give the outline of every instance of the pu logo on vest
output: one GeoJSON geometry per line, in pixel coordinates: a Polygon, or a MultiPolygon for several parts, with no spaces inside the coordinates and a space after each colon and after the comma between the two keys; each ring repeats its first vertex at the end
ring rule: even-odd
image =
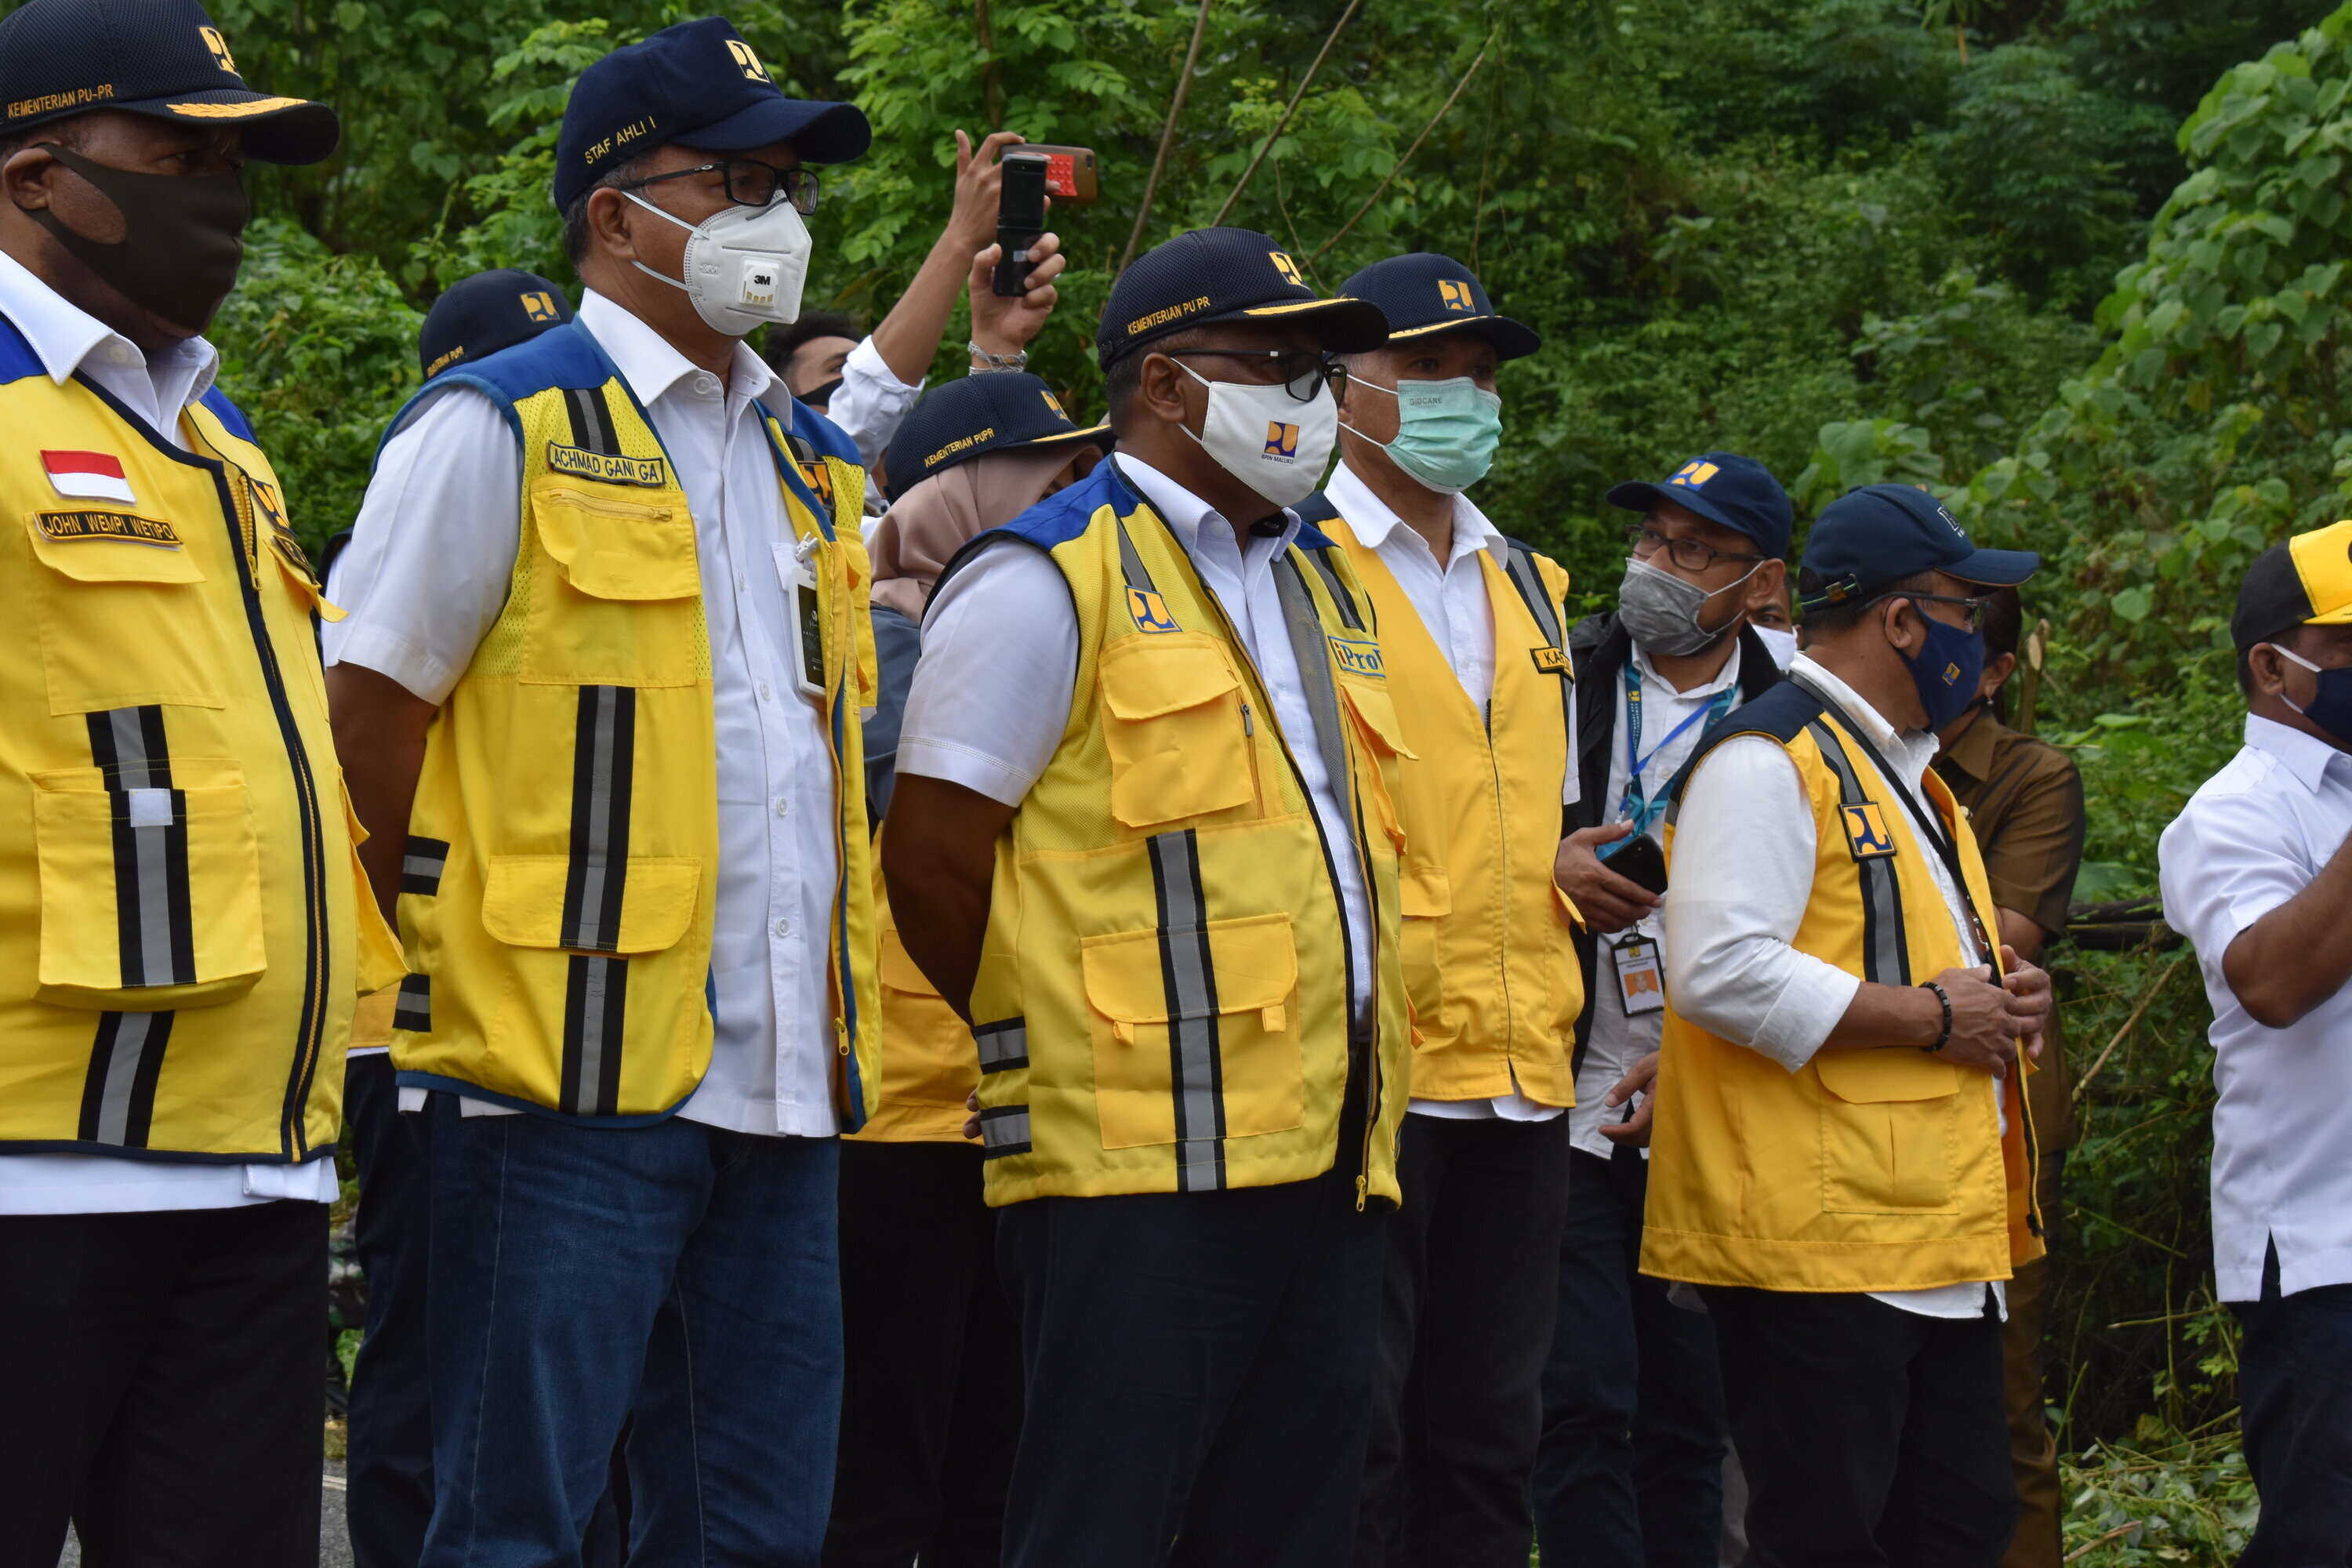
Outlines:
{"type": "Polygon", "coordinates": [[[1717,464],[1695,458],[1673,476],[1668,484],[1696,488],[1702,487],[1720,470],[1717,464]]]}
{"type": "Polygon", "coordinates": [[[236,74],[236,66],[222,34],[213,26],[203,26],[198,29],[201,37],[217,66],[223,72],[236,74]]]}
{"type": "Polygon", "coordinates": [[[1565,677],[1569,675],[1570,668],[1569,657],[1563,649],[1550,645],[1542,645],[1530,649],[1533,663],[1539,672],[1565,677]]]}
{"type": "Polygon", "coordinates": [[[1270,421],[1264,453],[1266,457],[1285,460],[1295,460],[1300,427],[1295,424],[1270,421]]]}
{"type": "Polygon", "coordinates": [[[537,323],[555,322],[559,317],[559,310],[553,296],[543,289],[523,292],[519,298],[529,321],[537,323]]]}
{"type": "Polygon", "coordinates": [[[814,494],[829,508],[834,504],[834,485],[830,469],[821,458],[811,457],[800,459],[797,465],[803,479],[814,494]]]}
{"type": "Polygon", "coordinates": [[[1296,262],[1286,254],[1279,251],[1270,251],[1268,255],[1276,269],[1285,281],[1294,288],[1306,288],[1296,262]]]}
{"type": "Polygon", "coordinates": [[[1377,643],[1345,639],[1333,637],[1328,638],[1334,658],[1340,669],[1358,675],[1384,679],[1384,671],[1381,650],[1377,643]]]}
{"type": "Polygon", "coordinates": [[[1130,616],[1139,630],[1148,633],[1168,633],[1181,630],[1159,594],[1154,591],[1130,587],[1127,591],[1127,602],[1130,616]]]}
{"type": "Polygon", "coordinates": [[[1842,805],[1840,808],[1852,856],[1857,861],[1895,857],[1896,848],[1876,803],[1864,803],[1842,805]]]}
{"type": "Polygon", "coordinates": [[[772,79],[755,53],[748,44],[740,40],[728,40],[728,48],[740,70],[743,78],[766,84],[772,79]]]}
{"type": "Polygon", "coordinates": [[[1450,312],[1472,313],[1475,309],[1468,283],[1452,280],[1440,280],[1438,286],[1444,308],[1450,312]]]}
{"type": "Polygon", "coordinates": [[[603,482],[656,488],[666,485],[666,465],[661,458],[599,453],[550,441],[547,451],[547,463],[550,470],[603,482]]]}
{"type": "Polygon", "coordinates": [[[177,551],[183,543],[171,523],[120,512],[89,510],[37,513],[35,518],[44,538],[56,542],[110,540],[177,551]]]}

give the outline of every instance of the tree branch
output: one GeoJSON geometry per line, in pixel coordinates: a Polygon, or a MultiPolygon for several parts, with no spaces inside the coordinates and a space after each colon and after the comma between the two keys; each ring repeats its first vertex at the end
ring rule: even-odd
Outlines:
{"type": "Polygon", "coordinates": [[[1141,198],[1137,218],[1118,269],[1120,273],[1131,262],[1147,227],[1156,191],[1171,153],[1172,143],[1207,26],[1212,0],[1201,0],[1190,45],[1174,89],[1156,156],[1141,198]]]}
{"type": "Polygon", "coordinates": [[[1485,59],[1496,36],[1491,30],[1479,52],[1448,96],[1387,175],[1345,225],[1317,250],[1310,261],[1318,259],[1340,241],[1369,211],[1409,163],[1423,142],[1458,99],[1485,59]]]}
{"type": "Polygon", "coordinates": [[[1286,127],[1336,41],[1361,4],[1361,0],[1349,0],[1348,5],[1335,24],[1271,132],[1267,134],[1213,218],[1211,226],[1221,226],[1262,163],[1286,127]]]}

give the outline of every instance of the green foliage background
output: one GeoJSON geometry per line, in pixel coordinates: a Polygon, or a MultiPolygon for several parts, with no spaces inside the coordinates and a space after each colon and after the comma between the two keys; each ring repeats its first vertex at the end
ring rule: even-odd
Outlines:
{"type": "MultiPolygon", "coordinates": [[[[2237,742],[2225,618],[2237,575],[2261,545],[2337,513],[2352,478],[2345,376],[2352,9],[2293,0],[1495,0],[1438,7],[1363,0],[1245,189],[1235,186],[1346,8],[1345,0],[1209,0],[1198,67],[1142,236],[1146,245],[1217,216],[1275,234],[1326,288],[1379,257],[1425,247],[1463,257],[1548,345],[1505,373],[1509,439],[1481,504],[1568,563],[1597,607],[1613,585],[1622,547],[1601,492],[1718,445],[1756,453],[1790,481],[1804,516],[1853,484],[1900,478],[1945,492],[1979,538],[2046,554],[2031,608],[2053,626],[2041,729],[2074,750],[2089,786],[2093,849],[2078,897],[2112,900],[2153,892],[2156,834],[2237,742]]],[[[322,168],[256,174],[260,209],[241,287],[216,326],[228,384],[278,458],[299,525],[314,540],[349,522],[383,422],[415,384],[418,313],[445,285],[487,265],[524,265],[566,280],[547,192],[555,124],[572,78],[605,50],[704,8],[667,0],[212,0],[249,80],[337,105],[346,143],[322,168]]],[[[2070,1535],[2090,1563],[2224,1560],[2251,1515],[2230,1431],[2234,1339],[2211,1289],[2204,1194],[2210,1084],[2196,966],[2175,952],[2060,951],[2086,1131],[2072,1163],[2053,1392],[2079,1497],[2070,1535]]],[[[871,156],[828,177],[808,300],[878,314],[908,282],[947,213],[951,129],[1005,128],[1101,152],[1103,203],[1057,218],[1074,265],[1035,362],[1076,405],[1097,402],[1090,329],[1138,211],[1196,12],[1192,0],[847,0],[836,8],[739,0],[730,15],[793,91],[857,99],[878,130],[871,156]]]]}

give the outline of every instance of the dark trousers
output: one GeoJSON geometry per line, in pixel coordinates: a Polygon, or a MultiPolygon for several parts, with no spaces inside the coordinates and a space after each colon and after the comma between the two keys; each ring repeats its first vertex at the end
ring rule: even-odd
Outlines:
{"type": "Polygon", "coordinates": [[[1021,1422],[1020,1340],[994,1262],[996,1215],[982,1200],[982,1149],[955,1143],[844,1142],[841,1146],[839,1205],[845,1376],[833,1507],[823,1557],[827,1568],[911,1568],[919,1555],[924,1568],[992,1568],[1001,1561],[1006,1489],[1021,1422]]]}
{"type": "Polygon", "coordinates": [[[347,1519],[357,1568],[416,1568],[432,1508],[428,1337],[425,1325],[425,1281],[430,1215],[427,1183],[427,1117],[399,1114],[394,1070],[387,1052],[350,1057],[346,1067],[344,1111],[356,1162],[359,1188],[352,1226],[354,1247],[367,1287],[364,1333],[352,1374],[349,1414],[347,1519]]]}
{"type": "Polygon", "coordinates": [[[1356,1557],[1357,1568],[1424,1563],[1450,1568],[1525,1568],[1531,1531],[1528,1487],[1540,1423],[1542,1371],[1552,1337],[1557,1259],[1570,1184],[1568,1117],[1536,1122],[1406,1115],[1397,1157],[1403,1205],[1387,1226],[1377,1375],[1356,1557]]]}
{"type": "Polygon", "coordinates": [[[2255,1533],[2239,1562],[2239,1568],[2338,1568],[2352,1562],[2352,1285],[2332,1285],[2281,1295],[2278,1257],[2273,1247],[2266,1258],[2260,1301],[2231,1303],[2243,1331],[2239,1373],[2244,1448],[2262,1506],[2255,1533]]]}
{"type": "Polygon", "coordinates": [[[1008,1499],[1004,1558],[1014,1568],[1150,1568],[1161,1563],[1258,1568],[1345,1568],[1350,1557],[1370,1415],[1381,1262],[1381,1215],[1358,1211],[1352,1178],[1335,1172],[1307,1182],[1222,1192],[1033,1199],[999,1211],[999,1254],[1019,1317],[1024,1361],[1025,1415],[1008,1499]]]}
{"type": "Polygon", "coordinates": [[[1530,1486],[1538,1540],[1547,1560],[1599,1568],[1716,1568],[1723,1518],[1723,1464],[1728,1442],[1713,1323],[1706,1314],[1672,1305],[1665,1284],[1637,1271],[1649,1166],[1637,1150],[1621,1147],[1606,1159],[1580,1151],[1571,1152],[1567,1217],[1557,1255],[1557,1320],[1543,1385],[1543,1429],[1530,1486]]]}
{"type": "Polygon", "coordinates": [[[1731,1432],[1750,1491],[1746,1568],[1994,1568],[2013,1534],[2019,1504],[2009,1465],[2000,1323],[1993,1314],[1960,1320],[1924,1317],[1858,1294],[1816,1294],[1708,1287],[1702,1291],[1715,1321],[1731,1432]]]}
{"type": "Polygon", "coordinates": [[[0,1568],[56,1568],[70,1516],[89,1568],[315,1568],[319,1561],[328,1253],[326,1205],[288,1200],[226,1209],[0,1217],[0,1568]]]}
{"type": "Polygon", "coordinates": [[[2008,1320],[2003,1328],[2004,1401],[2010,1434],[2011,1470],[2021,1508],[2016,1533],[2001,1560],[2001,1568],[2063,1568],[2063,1526],[2065,1500],[2059,1472],[2057,1445],[2047,1417],[2045,1338],[2054,1260],[2061,1243],[2061,1184],[2065,1151],[2045,1152],[2041,1165],[2039,1200],[2052,1256],[2019,1266],[2007,1288],[2008,1320]]]}
{"type": "Polygon", "coordinates": [[[661,1568],[792,1568],[817,1563],[831,1496],[840,1388],[841,1329],[836,1251],[835,1140],[752,1136],[677,1119],[633,1129],[586,1128],[533,1115],[462,1118],[456,1096],[436,1093],[430,1114],[433,1226],[429,1296],[436,1502],[422,1560],[426,1568],[576,1568],[592,1519],[607,1495],[612,1451],[626,1420],[632,1561],[661,1568]]]}

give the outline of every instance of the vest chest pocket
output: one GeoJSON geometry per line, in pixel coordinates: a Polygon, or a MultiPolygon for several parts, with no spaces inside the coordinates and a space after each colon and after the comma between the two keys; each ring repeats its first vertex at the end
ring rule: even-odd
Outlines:
{"type": "Polygon", "coordinates": [[[960,1109],[979,1074],[974,1045],[961,1020],[911,959],[894,928],[880,932],[877,966],[883,1019],[882,1102],[960,1109]]]}
{"type": "Polygon", "coordinates": [[[35,563],[32,585],[51,714],[61,716],[158,704],[222,709],[222,674],[230,668],[229,644],[220,620],[231,608],[210,602],[193,543],[179,524],[94,509],[26,513],[25,524],[35,563]]]}
{"type": "Polygon", "coordinates": [[[1976,1075],[1914,1050],[1822,1052],[1812,1065],[1826,1093],[1820,1108],[1824,1212],[1866,1214],[1951,1212],[1955,1207],[1962,1084],[1976,1075]]]}
{"type": "Polygon", "coordinates": [[[1385,683],[1343,676],[1337,683],[1360,747],[1368,752],[1375,764],[1367,770],[1370,784],[1365,791],[1381,826],[1395,849],[1403,850],[1406,842],[1392,788],[1392,767],[1416,755],[1406,743],[1392,697],[1385,683]]]}
{"type": "Polygon", "coordinates": [[[694,525],[683,504],[665,505],[597,494],[579,486],[541,484],[530,492],[530,526],[552,567],[533,574],[520,678],[526,683],[648,688],[688,685],[708,678],[700,608],[700,586],[694,525]]]}
{"type": "Polygon", "coordinates": [[[1082,971],[1091,1021],[1096,1103],[1103,1147],[1112,1149],[1250,1136],[1297,1129],[1304,1117],[1304,1060],[1299,1025],[1296,950],[1288,914],[1208,921],[1205,926],[1091,936],[1082,941],[1082,971]]]}
{"type": "Polygon", "coordinates": [[[1433,1047],[1451,1041],[1455,1031],[1444,1006],[1444,969],[1439,944],[1439,924],[1452,910],[1450,879],[1445,866],[1438,860],[1410,857],[1401,870],[1399,885],[1400,954],[1412,1015],[1412,1040],[1417,1047],[1433,1047]]]}
{"type": "Polygon", "coordinates": [[[1241,681],[1223,649],[1212,639],[1176,632],[1123,638],[1104,649],[1099,668],[1106,742],[1111,767],[1110,814],[1123,826],[1140,828],[1209,816],[1251,803],[1255,795],[1254,762],[1241,681]]]}
{"type": "Polygon", "coordinates": [[[250,989],[266,967],[258,842],[242,771],[233,759],[173,759],[164,763],[68,769],[33,774],[33,822],[41,910],[37,995],[54,1005],[113,1011],[159,1011],[217,1004],[250,989]]]}

